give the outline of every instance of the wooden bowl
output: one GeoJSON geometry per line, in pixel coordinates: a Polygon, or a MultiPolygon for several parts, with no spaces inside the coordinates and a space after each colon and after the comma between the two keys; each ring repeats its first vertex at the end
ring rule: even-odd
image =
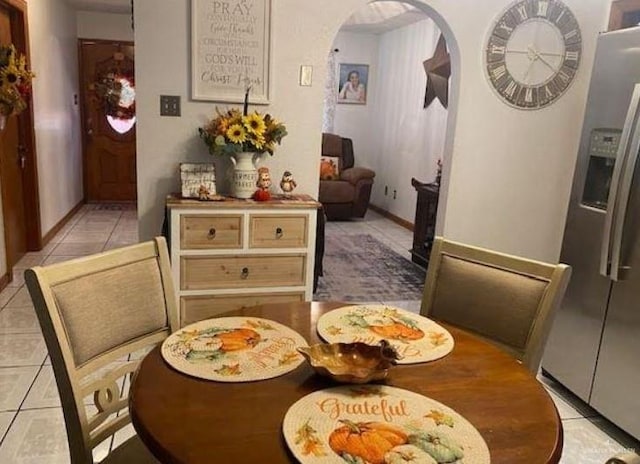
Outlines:
{"type": "Polygon", "coordinates": [[[387,377],[389,368],[396,364],[396,360],[400,358],[395,350],[386,340],[382,340],[379,345],[370,345],[363,343],[346,343],[318,344],[307,347],[299,347],[298,350],[315,370],[319,374],[333,379],[338,382],[360,384],[383,379],[387,377]]]}

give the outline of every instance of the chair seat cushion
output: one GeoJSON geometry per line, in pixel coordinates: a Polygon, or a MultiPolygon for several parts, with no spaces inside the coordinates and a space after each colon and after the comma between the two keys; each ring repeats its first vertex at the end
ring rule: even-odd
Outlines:
{"type": "Polygon", "coordinates": [[[114,449],[100,464],[159,464],[159,462],[145,446],[137,435],[135,435],[114,449]]]}
{"type": "Polygon", "coordinates": [[[320,181],[319,194],[319,201],[322,203],[350,203],[354,201],[355,191],[353,185],[346,181],[336,180],[330,181],[320,181]]]}

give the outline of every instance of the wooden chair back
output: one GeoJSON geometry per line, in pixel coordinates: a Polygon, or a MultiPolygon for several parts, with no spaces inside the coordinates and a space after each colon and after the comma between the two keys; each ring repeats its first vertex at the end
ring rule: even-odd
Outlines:
{"type": "Polygon", "coordinates": [[[514,355],[535,375],[539,366],[554,314],[565,292],[570,276],[571,268],[563,264],[552,265],[462,244],[436,237],[431,252],[421,308],[421,314],[466,329],[494,342],[514,355]]]}
{"type": "Polygon", "coordinates": [[[35,267],[25,272],[25,279],[45,338],[61,399],[66,425],[72,463],[93,463],[92,449],[130,422],[127,395],[120,391],[118,381],[136,370],[141,359],[128,361],[129,354],[162,341],[172,332],[179,328],[178,315],[166,241],[160,237],[148,242],[43,267],[35,267]],[[98,412],[90,415],[84,399],[91,395],[98,412]],[[114,368],[112,362],[124,359],[114,368]]]}
{"type": "Polygon", "coordinates": [[[623,452],[607,460],[605,464],[640,464],[640,456],[634,452],[628,451],[630,452],[623,452]]]}

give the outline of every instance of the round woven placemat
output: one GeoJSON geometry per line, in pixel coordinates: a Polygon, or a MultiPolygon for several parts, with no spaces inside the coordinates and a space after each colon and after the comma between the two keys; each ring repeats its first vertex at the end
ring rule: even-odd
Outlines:
{"type": "Polygon", "coordinates": [[[271,320],[249,317],[226,317],[206,320],[189,325],[169,336],[162,344],[161,353],[166,362],[178,371],[199,378],[224,382],[246,382],[277,377],[293,370],[303,362],[303,357],[297,352],[297,348],[308,345],[304,338],[290,328],[271,320]]]}
{"type": "Polygon", "coordinates": [[[302,398],[289,408],[283,422],[283,432],[287,445],[296,458],[303,464],[356,463],[385,464],[411,462],[423,464],[456,463],[490,464],[490,454],[484,439],[473,425],[452,409],[436,401],[413,392],[393,387],[376,385],[344,386],[317,391],[302,398]]]}
{"type": "Polygon", "coordinates": [[[325,314],[318,319],[317,328],[318,334],[326,341],[330,343],[347,342],[362,342],[374,345],[383,339],[389,341],[402,357],[398,364],[410,364],[430,361],[442,358],[453,350],[454,340],[450,333],[440,325],[429,319],[402,309],[386,305],[355,305],[338,308],[325,314]]]}

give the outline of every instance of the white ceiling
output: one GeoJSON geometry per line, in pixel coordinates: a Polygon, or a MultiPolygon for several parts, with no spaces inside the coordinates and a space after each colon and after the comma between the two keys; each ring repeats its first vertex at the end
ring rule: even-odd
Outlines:
{"type": "Polygon", "coordinates": [[[368,4],[355,12],[342,26],[341,31],[376,34],[380,34],[418,22],[428,17],[424,12],[412,6],[405,3],[392,1],[383,1],[379,2],[373,2],[368,4]]]}
{"type": "Polygon", "coordinates": [[[89,11],[96,11],[114,13],[131,13],[131,0],[66,0],[67,2],[78,10],[89,11]]]}

